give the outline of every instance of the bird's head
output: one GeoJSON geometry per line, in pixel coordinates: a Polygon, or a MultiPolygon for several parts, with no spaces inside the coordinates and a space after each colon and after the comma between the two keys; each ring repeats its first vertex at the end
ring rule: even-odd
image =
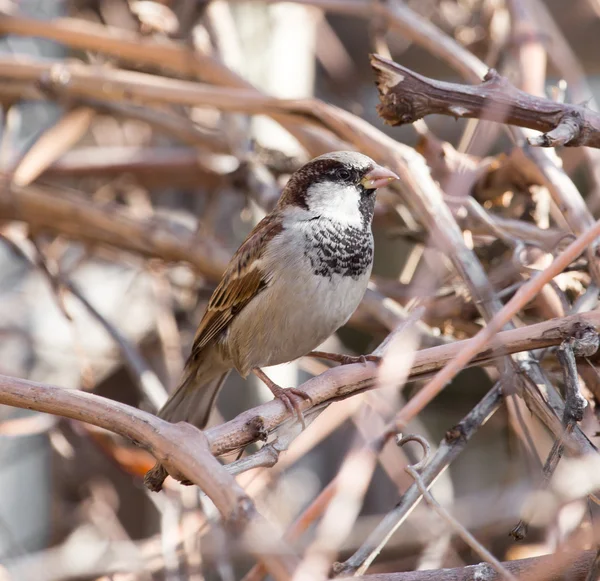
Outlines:
{"type": "Polygon", "coordinates": [[[376,189],[387,185],[399,177],[391,171],[377,164],[370,158],[360,153],[348,151],[338,151],[319,156],[306,163],[292,175],[285,188],[279,203],[280,208],[292,207],[304,211],[307,218],[324,218],[356,227],[369,227],[373,216],[376,189]]]}

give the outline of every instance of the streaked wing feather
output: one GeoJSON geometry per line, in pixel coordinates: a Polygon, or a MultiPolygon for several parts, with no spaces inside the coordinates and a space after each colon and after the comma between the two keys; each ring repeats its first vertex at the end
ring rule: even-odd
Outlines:
{"type": "Polygon", "coordinates": [[[265,244],[282,231],[281,222],[268,215],[257,225],[233,257],[220,283],[210,299],[208,307],[196,333],[192,350],[192,354],[196,353],[201,350],[227,328],[236,315],[265,287],[269,284],[270,276],[256,265],[256,260],[260,259],[264,251],[265,244]]]}

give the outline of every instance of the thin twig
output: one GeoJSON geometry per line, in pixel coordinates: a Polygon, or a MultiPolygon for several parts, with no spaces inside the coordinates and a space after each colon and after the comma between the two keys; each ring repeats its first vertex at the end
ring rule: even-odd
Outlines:
{"type": "MultiPolygon", "coordinates": [[[[487,420],[500,406],[502,399],[501,386],[497,383],[480,402],[454,427],[447,432],[438,449],[422,472],[421,477],[427,486],[431,486],[435,481],[458,456],[465,448],[470,439],[487,420]]],[[[397,528],[408,518],[423,496],[415,483],[403,495],[399,503],[393,510],[389,512],[356,552],[343,563],[336,565],[335,570],[338,575],[363,574],[383,548],[397,528]]]]}
{"type": "Polygon", "coordinates": [[[417,471],[411,466],[407,466],[406,470],[413,478],[423,497],[429,506],[435,511],[437,515],[447,523],[465,542],[469,546],[483,559],[488,563],[499,573],[502,578],[512,581],[516,581],[516,577],[513,575],[486,549],[449,513],[439,504],[428,490],[417,471]]]}
{"type": "MultiPolygon", "coordinates": [[[[542,491],[546,490],[564,452],[566,438],[572,433],[577,423],[582,420],[587,401],[581,393],[578,374],[576,364],[575,355],[588,356],[593,354],[597,351],[599,343],[598,333],[589,330],[562,342],[555,352],[563,370],[565,397],[565,403],[563,417],[564,432],[555,441],[542,470],[542,480],[538,488],[542,491]]],[[[523,517],[510,534],[517,540],[525,539],[528,529],[528,525],[533,515],[529,515],[527,519],[523,517]]]]}

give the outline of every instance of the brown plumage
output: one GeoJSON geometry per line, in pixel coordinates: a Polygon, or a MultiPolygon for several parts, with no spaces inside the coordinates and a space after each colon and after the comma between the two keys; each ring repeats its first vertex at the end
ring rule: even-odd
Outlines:
{"type": "MultiPolygon", "coordinates": [[[[397,178],[393,173],[377,165],[368,157],[352,152],[337,152],[316,158],[302,167],[290,178],[275,209],[255,227],[233,257],[219,285],[213,294],[197,331],[181,382],[159,413],[160,417],[172,422],[187,421],[202,429],[206,424],[220,388],[232,367],[244,377],[254,370],[291,411],[298,406],[293,396],[308,397],[297,390],[283,390],[268,380],[259,368],[288,362],[308,353],[346,322],[362,298],[368,282],[372,263],[373,245],[370,227],[375,201],[374,190],[397,178]]],[[[147,484],[158,490],[166,473],[158,464],[147,476],[147,484]]]]}

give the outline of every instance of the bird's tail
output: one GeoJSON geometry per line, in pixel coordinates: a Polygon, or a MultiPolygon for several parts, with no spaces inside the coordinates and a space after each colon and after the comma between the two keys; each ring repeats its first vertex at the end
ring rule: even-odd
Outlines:
{"type": "Polygon", "coordinates": [[[180,382],[176,389],[172,392],[164,405],[158,413],[159,417],[172,423],[183,421],[187,422],[201,429],[206,427],[211,412],[218,394],[229,372],[226,368],[219,366],[215,370],[215,365],[211,364],[214,359],[208,355],[203,358],[206,363],[188,360],[180,382]]]}
{"type": "MultiPolygon", "coordinates": [[[[159,417],[172,423],[184,421],[194,425],[200,429],[204,429],[208,423],[209,417],[218,394],[228,374],[230,369],[220,357],[218,352],[206,352],[197,357],[190,357],[187,362],[180,382],[177,388],[172,392],[167,401],[158,413],[159,417]]],[[[153,491],[160,491],[168,472],[164,466],[157,462],[154,467],[147,472],[144,479],[146,486],[153,491]]]]}

